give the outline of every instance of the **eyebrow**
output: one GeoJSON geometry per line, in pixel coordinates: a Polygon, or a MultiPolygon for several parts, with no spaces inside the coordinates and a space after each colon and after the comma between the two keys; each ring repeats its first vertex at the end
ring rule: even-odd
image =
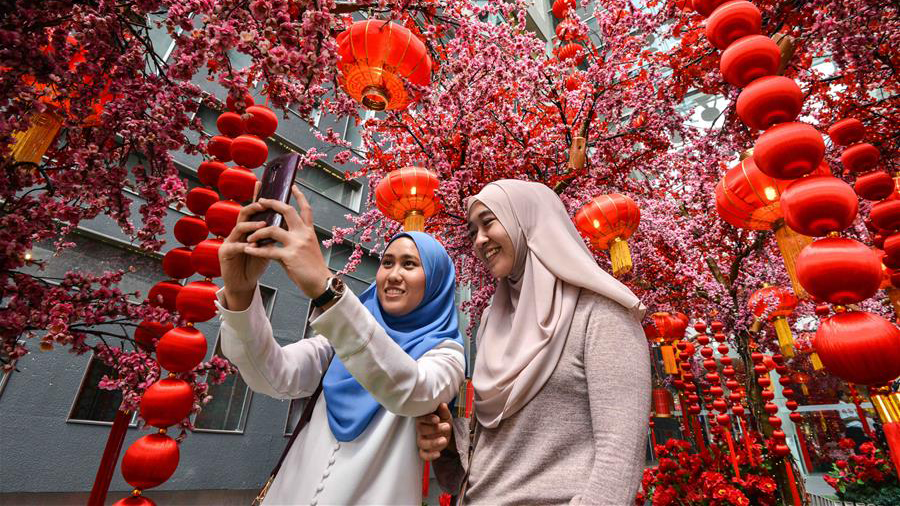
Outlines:
{"type": "MultiPolygon", "coordinates": [[[[417,261],[421,261],[421,260],[418,256],[407,254],[402,254],[401,256],[400,254],[400,259],[412,259],[417,261]]],[[[383,255],[382,260],[386,258],[390,258],[393,259],[395,255],[390,253],[387,253],[383,255]]]]}
{"type": "MultiPolygon", "coordinates": [[[[492,215],[493,217],[494,213],[490,210],[486,209],[482,211],[474,218],[481,220],[484,220],[486,215],[492,215]]],[[[469,220],[467,224],[467,228],[470,232],[472,229],[472,221],[474,220],[469,220]]]]}

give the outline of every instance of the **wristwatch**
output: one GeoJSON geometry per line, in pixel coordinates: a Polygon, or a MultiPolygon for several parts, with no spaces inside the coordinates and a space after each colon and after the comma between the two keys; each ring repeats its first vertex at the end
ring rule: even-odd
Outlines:
{"type": "Polygon", "coordinates": [[[331,276],[326,281],[323,293],[311,301],[312,305],[319,308],[327,304],[333,300],[338,299],[344,294],[345,286],[341,278],[337,276],[331,276]]]}

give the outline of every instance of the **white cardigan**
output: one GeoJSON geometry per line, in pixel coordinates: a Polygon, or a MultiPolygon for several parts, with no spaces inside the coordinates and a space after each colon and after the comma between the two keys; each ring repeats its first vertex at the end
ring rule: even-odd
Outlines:
{"type": "Polygon", "coordinates": [[[280,399],[302,398],[312,396],[335,351],[348,370],[385,408],[377,413],[363,433],[351,442],[337,442],[327,421],[325,395],[320,395],[308,426],[298,435],[264,501],[264,505],[422,504],[423,461],[418,456],[415,438],[414,418],[434,411],[441,402],[448,402],[455,396],[464,377],[464,354],[459,343],[447,340],[415,361],[389,337],[349,288],[339,301],[310,322],[317,336],[281,347],[275,340],[257,288],[250,306],[246,311],[231,311],[225,308],[223,290],[217,292],[221,322],[221,344],[224,355],[235,364],[251,390],[280,399]]]}

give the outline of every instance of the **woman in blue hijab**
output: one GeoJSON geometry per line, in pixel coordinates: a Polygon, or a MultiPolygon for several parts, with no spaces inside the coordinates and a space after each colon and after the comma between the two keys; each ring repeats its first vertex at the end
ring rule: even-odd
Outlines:
{"type": "Polygon", "coordinates": [[[374,284],[358,297],[327,269],[315,235],[311,210],[296,186],[293,193],[301,212],[281,202],[262,199],[243,208],[235,228],[219,250],[224,286],[218,294],[223,352],[236,366],[252,390],[280,399],[316,397],[310,419],[291,446],[263,500],[263,504],[422,504],[423,463],[416,448],[414,418],[435,411],[441,403],[453,400],[464,377],[464,357],[454,301],[455,270],[445,249],[427,233],[406,232],[393,237],[384,251],[374,284]],[[272,258],[278,262],[315,307],[309,321],[316,336],[282,347],[275,341],[259,294],[258,280],[272,258]],[[267,208],[283,214],[289,230],[249,221],[248,217],[267,208]],[[257,245],[260,239],[272,239],[280,244],[257,245]]]}

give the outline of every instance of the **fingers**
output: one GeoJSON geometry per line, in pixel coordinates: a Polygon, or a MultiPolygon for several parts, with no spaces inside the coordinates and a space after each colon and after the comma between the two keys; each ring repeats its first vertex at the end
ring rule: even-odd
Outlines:
{"type": "Polygon", "coordinates": [[[252,201],[256,202],[261,186],[261,182],[257,181],[254,186],[253,196],[252,201]]]}
{"type": "Polygon", "coordinates": [[[438,407],[436,412],[439,417],[441,421],[447,421],[451,420],[452,416],[446,403],[441,403],[438,407]]]}
{"type": "Polygon", "coordinates": [[[272,239],[283,244],[287,244],[291,236],[289,232],[280,227],[272,226],[266,226],[255,231],[247,237],[246,242],[249,243],[255,243],[262,239],[272,239]]]}
{"type": "Polygon", "coordinates": [[[265,209],[259,202],[254,202],[243,207],[239,213],[237,221],[239,223],[244,221],[248,221],[249,217],[265,209]]]}
{"type": "Polygon", "coordinates": [[[299,215],[303,222],[308,226],[313,226],[313,215],[311,207],[306,198],[297,185],[292,185],[292,191],[293,195],[298,204],[300,211],[299,215]]]}
{"type": "Polygon", "coordinates": [[[426,461],[431,461],[435,460],[440,457],[440,452],[432,451],[426,451],[420,449],[419,452],[420,458],[426,461]]]}
{"type": "Polygon", "coordinates": [[[256,202],[266,208],[271,209],[281,214],[284,218],[289,230],[296,230],[305,225],[294,207],[278,200],[270,199],[261,199],[256,202]]]}
{"type": "Polygon", "coordinates": [[[421,436],[417,438],[417,445],[419,449],[428,452],[435,452],[439,453],[447,447],[448,443],[448,439],[444,437],[432,438],[426,438],[421,436]]]}
{"type": "Polygon", "coordinates": [[[251,221],[246,221],[242,222],[239,222],[235,225],[225,242],[236,243],[244,242],[241,240],[245,235],[253,232],[265,226],[265,222],[259,221],[249,222],[251,221]]]}

